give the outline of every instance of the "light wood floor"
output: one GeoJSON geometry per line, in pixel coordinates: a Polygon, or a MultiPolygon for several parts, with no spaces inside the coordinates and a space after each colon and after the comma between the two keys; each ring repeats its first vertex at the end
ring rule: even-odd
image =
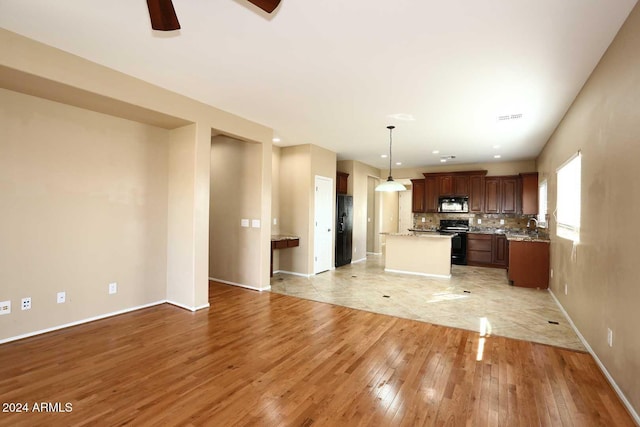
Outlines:
{"type": "Polygon", "coordinates": [[[0,394],[2,402],[71,402],[72,413],[0,413],[0,425],[101,425],[255,425],[276,426],[394,425],[583,426],[630,426],[635,425],[589,354],[500,337],[481,337],[475,332],[445,327],[271,293],[260,293],[230,286],[211,283],[211,310],[191,313],[167,304],[0,346],[0,394]]]}

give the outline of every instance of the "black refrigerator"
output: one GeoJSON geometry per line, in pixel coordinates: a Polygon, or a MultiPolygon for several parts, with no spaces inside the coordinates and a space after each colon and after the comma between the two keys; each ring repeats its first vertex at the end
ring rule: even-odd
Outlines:
{"type": "Polygon", "coordinates": [[[337,197],[336,233],[335,256],[335,266],[338,267],[351,263],[352,255],[352,239],[353,217],[353,200],[352,196],[338,194],[337,197]]]}

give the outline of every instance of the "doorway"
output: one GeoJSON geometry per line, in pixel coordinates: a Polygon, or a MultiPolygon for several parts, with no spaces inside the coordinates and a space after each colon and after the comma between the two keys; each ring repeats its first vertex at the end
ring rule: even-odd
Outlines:
{"type": "Polygon", "coordinates": [[[333,179],[320,176],[315,176],[314,229],[314,275],[331,269],[332,252],[334,212],[333,193],[333,179]]]}

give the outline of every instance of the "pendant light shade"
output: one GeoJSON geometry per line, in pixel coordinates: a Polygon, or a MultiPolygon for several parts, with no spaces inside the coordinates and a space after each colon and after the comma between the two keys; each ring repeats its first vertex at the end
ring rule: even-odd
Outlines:
{"type": "Polygon", "coordinates": [[[393,180],[391,170],[392,172],[392,130],[396,127],[391,125],[386,127],[389,129],[390,136],[389,153],[389,175],[386,181],[376,186],[375,191],[380,192],[395,192],[407,190],[405,186],[393,180]]]}

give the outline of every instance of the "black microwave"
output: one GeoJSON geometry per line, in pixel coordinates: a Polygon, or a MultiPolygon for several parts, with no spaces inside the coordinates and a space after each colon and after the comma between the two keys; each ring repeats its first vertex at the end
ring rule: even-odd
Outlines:
{"type": "Polygon", "coordinates": [[[438,203],[438,213],[469,213],[468,197],[440,197],[438,203]]]}

